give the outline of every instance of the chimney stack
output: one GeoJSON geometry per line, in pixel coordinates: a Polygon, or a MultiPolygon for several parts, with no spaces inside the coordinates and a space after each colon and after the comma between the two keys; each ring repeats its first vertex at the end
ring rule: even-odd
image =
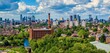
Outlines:
{"type": "Polygon", "coordinates": [[[73,21],[73,18],[71,14],[70,19],[70,21],[73,21]]]}
{"type": "Polygon", "coordinates": [[[51,26],[50,15],[50,13],[48,13],[48,27],[50,30],[51,26]]]}

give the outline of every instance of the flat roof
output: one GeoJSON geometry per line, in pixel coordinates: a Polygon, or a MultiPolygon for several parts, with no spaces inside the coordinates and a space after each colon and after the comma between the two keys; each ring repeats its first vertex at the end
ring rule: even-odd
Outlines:
{"type": "Polygon", "coordinates": [[[110,49],[110,44],[106,44],[96,41],[92,42],[89,42],[98,48],[99,49],[105,50],[107,53],[109,53],[110,49]]]}
{"type": "Polygon", "coordinates": [[[35,30],[53,30],[51,29],[32,29],[35,30]]]}

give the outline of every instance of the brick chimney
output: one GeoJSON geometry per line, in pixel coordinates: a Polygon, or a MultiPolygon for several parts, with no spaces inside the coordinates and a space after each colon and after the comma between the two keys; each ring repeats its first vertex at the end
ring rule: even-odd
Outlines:
{"type": "Polygon", "coordinates": [[[50,15],[50,13],[48,13],[48,29],[52,28],[51,27],[50,15]]]}

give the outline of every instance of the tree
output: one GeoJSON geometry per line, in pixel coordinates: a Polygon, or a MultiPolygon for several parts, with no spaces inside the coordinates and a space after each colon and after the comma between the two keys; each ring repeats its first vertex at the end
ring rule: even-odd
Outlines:
{"type": "Polygon", "coordinates": [[[60,28],[59,27],[55,33],[56,36],[59,37],[60,37],[63,32],[64,31],[60,28]]]}
{"type": "Polygon", "coordinates": [[[103,24],[98,25],[101,27],[99,28],[103,28],[103,24]]]}
{"type": "Polygon", "coordinates": [[[72,32],[70,30],[66,30],[68,31],[65,31],[65,34],[69,36],[71,36],[72,32]]]}
{"type": "Polygon", "coordinates": [[[93,31],[96,32],[97,32],[97,28],[93,28],[93,31]]]}
{"type": "Polygon", "coordinates": [[[67,29],[70,29],[69,26],[70,25],[67,25],[67,29]]]}
{"type": "Polygon", "coordinates": [[[89,41],[95,41],[95,37],[93,36],[91,37],[89,37],[89,41]]]}
{"type": "Polygon", "coordinates": [[[8,41],[6,40],[3,41],[4,45],[5,46],[9,46],[10,45],[8,41]]]}
{"type": "Polygon", "coordinates": [[[84,30],[84,27],[80,26],[77,26],[76,31],[80,31],[81,29],[84,30]]]}
{"type": "Polygon", "coordinates": [[[105,42],[105,38],[106,38],[104,34],[102,36],[101,34],[100,41],[101,42],[105,42]]]}
{"type": "Polygon", "coordinates": [[[78,36],[84,38],[85,38],[86,34],[85,30],[81,30],[78,32],[78,36]]]}
{"type": "Polygon", "coordinates": [[[32,49],[35,50],[37,46],[37,43],[35,41],[32,46],[32,49]]]}
{"type": "Polygon", "coordinates": [[[109,23],[105,23],[105,26],[108,27],[109,25],[109,23]]]}
{"type": "Polygon", "coordinates": [[[87,23],[87,27],[91,27],[90,28],[92,27],[92,23],[87,23]]]}
{"type": "Polygon", "coordinates": [[[73,49],[76,50],[82,50],[82,44],[80,43],[75,43],[73,49]]]}
{"type": "Polygon", "coordinates": [[[0,41],[4,40],[5,38],[2,36],[0,36],[0,41]]]}
{"type": "MultiPolygon", "coordinates": [[[[31,48],[35,48],[33,51],[33,53],[98,53],[98,51],[100,51],[100,53],[102,52],[101,51],[103,52],[102,53],[107,53],[102,50],[99,50],[93,45],[92,44],[88,42],[88,40],[77,37],[78,38],[74,37],[69,37],[71,36],[63,37],[57,37],[51,38],[51,36],[49,35],[48,35],[46,36],[41,39],[35,40],[35,44],[37,41],[37,46],[31,46],[31,48]]],[[[32,41],[31,43],[30,41],[30,45],[33,45],[32,41]]],[[[55,35],[51,35],[53,36],[55,35]]]]}
{"type": "Polygon", "coordinates": [[[27,32],[23,32],[26,39],[27,38],[29,37],[29,33],[27,32]]]}
{"type": "Polygon", "coordinates": [[[0,28],[3,28],[3,26],[0,26],[0,28]]]}
{"type": "Polygon", "coordinates": [[[13,35],[12,35],[7,39],[12,40],[13,40],[13,35]]]}
{"type": "Polygon", "coordinates": [[[83,51],[77,50],[73,50],[73,48],[69,48],[71,49],[65,51],[65,53],[81,53],[83,51]]]}
{"type": "Polygon", "coordinates": [[[48,26],[48,24],[46,23],[38,23],[40,24],[36,24],[36,27],[48,26]]]}
{"type": "Polygon", "coordinates": [[[48,49],[47,53],[59,53],[59,48],[55,46],[53,46],[49,51],[48,49]]]}
{"type": "Polygon", "coordinates": [[[72,30],[75,31],[77,27],[75,25],[74,27],[73,25],[72,30]]]}
{"type": "Polygon", "coordinates": [[[19,53],[27,53],[26,49],[22,46],[19,48],[19,53]]]}
{"type": "Polygon", "coordinates": [[[97,49],[97,51],[95,52],[100,53],[107,53],[105,50],[97,49]]]}
{"type": "Polygon", "coordinates": [[[104,28],[103,31],[104,33],[108,33],[109,32],[107,28],[104,28]]]}
{"type": "Polygon", "coordinates": [[[10,41],[11,46],[15,46],[17,43],[16,44],[15,40],[11,40],[13,41],[10,41]]]}

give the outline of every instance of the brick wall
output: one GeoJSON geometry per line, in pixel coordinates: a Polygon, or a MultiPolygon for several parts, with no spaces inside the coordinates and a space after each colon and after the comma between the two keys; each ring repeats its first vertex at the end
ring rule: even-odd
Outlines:
{"type": "Polygon", "coordinates": [[[44,30],[46,29],[42,30],[36,30],[30,29],[29,33],[30,35],[30,39],[37,39],[41,38],[47,34],[52,34],[53,32],[53,30],[44,30]]]}

